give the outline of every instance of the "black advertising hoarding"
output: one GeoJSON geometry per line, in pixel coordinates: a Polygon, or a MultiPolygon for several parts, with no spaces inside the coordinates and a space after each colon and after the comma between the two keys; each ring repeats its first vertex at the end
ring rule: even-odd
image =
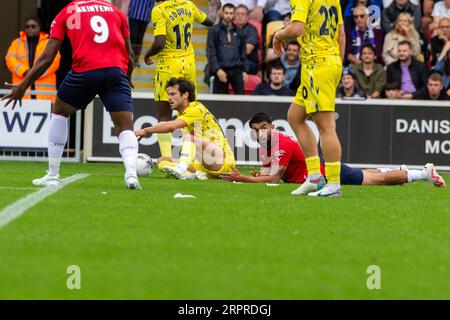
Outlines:
{"type": "MultiPolygon", "coordinates": [[[[384,100],[348,101],[338,100],[336,108],[337,130],[343,148],[342,161],[350,164],[367,165],[423,165],[428,162],[432,162],[441,167],[450,166],[450,105],[413,101],[396,101],[384,100]]],[[[253,114],[264,111],[272,116],[275,126],[293,136],[293,132],[286,119],[291,99],[272,97],[248,97],[205,95],[199,98],[217,118],[230,143],[234,148],[238,164],[257,164],[256,142],[251,139],[248,125],[248,121],[253,114]]],[[[118,142],[115,136],[111,121],[100,100],[96,99],[94,103],[94,120],[92,151],[92,156],[88,157],[88,161],[100,161],[104,158],[116,158],[119,162],[118,142]]],[[[152,95],[134,99],[135,111],[135,129],[157,123],[152,95]]],[[[149,138],[141,140],[140,151],[156,159],[160,154],[155,134],[149,138]]],[[[181,143],[179,133],[174,139],[174,155],[178,153],[181,143]]],[[[318,135],[317,128],[312,124],[313,131],[318,135]]]]}

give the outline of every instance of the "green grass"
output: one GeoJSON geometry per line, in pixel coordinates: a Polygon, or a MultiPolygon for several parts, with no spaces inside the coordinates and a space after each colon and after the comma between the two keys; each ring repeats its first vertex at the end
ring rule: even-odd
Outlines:
{"type": "MultiPolygon", "coordinates": [[[[63,177],[78,173],[90,173],[90,177],[69,185],[25,212],[21,217],[0,229],[0,299],[129,299],[429,299],[450,299],[450,194],[448,189],[438,189],[423,182],[394,187],[344,187],[344,197],[340,199],[321,199],[291,196],[290,192],[295,186],[286,184],[270,188],[263,184],[233,184],[220,181],[180,181],[164,178],[157,172],[141,180],[144,190],[140,192],[126,191],[122,184],[122,164],[63,164],[63,177]],[[66,284],[68,265],[78,265],[81,269],[81,290],[67,290],[66,284]],[[378,265],[381,269],[381,290],[367,290],[368,265],[378,265]],[[197,199],[173,199],[175,193],[194,194],[197,199]]],[[[10,190],[2,187],[32,187],[30,181],[42,175],[47,165],[39,163],[0,162],[0,210],[35,190],[10,190]]]]}

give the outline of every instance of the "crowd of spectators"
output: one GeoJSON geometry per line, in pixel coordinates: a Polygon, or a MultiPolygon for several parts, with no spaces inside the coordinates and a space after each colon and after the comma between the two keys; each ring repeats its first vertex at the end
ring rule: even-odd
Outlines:
{"type": "MultiPolygon", "coordinates": [[[[346,35],[346,43],[343,73],[337,96],[347,99],[371,99],[375,98],[445,100],[450,94],[450,0],[340,0],[346,35]]],[[[226,0],[221,2],[235,8],[231,24],[244,31],[244,46],[247,46],[247,55],[242,63],[248,73],[258,75],[262,81],[255,89],[254,95],[291,95],[297,91],[299,85],[300,63],[300,46],[295,38],[287,42],[285,51],[282,57],[276,57],[272,47],[273,26],[280,28],[287,26],[290,22],[289,0],[226,0]],[[257,36],[257,24],[261,25],[264,34],[257,36]],[[280,78],[283,78],[283,91],[279,86],[280,78]],[[259,43],[254,42],[258,37],[259,43]]],[[[220,87],[229,87],[231,82],[224,77],[220,69],[210,68],[210,75],[220,87]]],[[[208,50],[208,62],[213,65],[218,51],[208,50]]],[[[223,13],[219,22],[223,24],[223,13]]],[[[214,87],[213,92],[219,92],[214,87]]],[[[208,49],[211,47],[208,40],[208,49]]]]}

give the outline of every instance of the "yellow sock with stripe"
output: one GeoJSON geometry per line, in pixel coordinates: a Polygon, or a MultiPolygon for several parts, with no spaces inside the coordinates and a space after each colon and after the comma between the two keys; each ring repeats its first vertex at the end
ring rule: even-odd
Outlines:
{"type": "Polygon", "coordinates": [[[305,159],[306,164],[308,172],[308,180],[312,182],[319,180],[322,176],[320,168],[320,158],[317,156],[313,156],[305,159]]]}
{"type": "Polygon", "coordinates": [[[161,156],[163,157],[167,157],[171,158],[172,156],[172,133],[158,133],[157,136],[158,143],[160,148],[161,156]]]}
{"type": "Polygon", "coordinates": [[[180,154],[180,167],[186,171],[189,166],[189,165],[193,163],[195,158],[196,152],[196,144],[190,141],[184,141],[182,145],[182,148],[180,154]]]}
{"type": "Polygon", "coordinates": [[[339,189],[340,187],[340,182],[341,162],[339,161],[335,162],[325,162],[325,171],[327,182],[327,186],[330,191],[335,191],[339,189]],[[335,190],[330,190],[333,189],[335,190]]]}
{"type": "Polygon", "coordinates": [[[162,173],[163,172],[163,168],[168,166],[171,167],[176,167],[177,165],[178,164],[165,160],[164,160],[160,162],[157,167],[158,167],[158,171],[159,169],[162,173]]]}

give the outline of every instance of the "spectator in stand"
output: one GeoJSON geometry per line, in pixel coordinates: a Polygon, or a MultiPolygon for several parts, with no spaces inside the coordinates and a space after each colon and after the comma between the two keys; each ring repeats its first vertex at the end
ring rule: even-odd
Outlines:
{"type": "Polygon", "coordinates": [[[443,88],[442,77],[439,73],[432,73],[428,78],[426,87],[420,89],[413,94],[407,94],[403,95],[403,99],[409,99],[430,100],[450,100],[450,98],[447,94],[443,88]]]}
{"type": "MultiPolygon", "coordinates": [[[[257,21],[262,22],[264,15],[264,8],[267,0],[223,0],[222,5],[228,4],[232,4],[235,8],[240,5],[245,5],[249,10],[250,11],[249,18],[257,21]]],[[[223,12],[221,11],[218,16],[221,20],[223,12]]]]}
{"type": "MultiPolygon", "coordinates": [[[[266,54],[264,62],[267,64],[268,64],[278,59],[279,58],[277,54],[275,52],[273,48],[273,35],[271,40],[270,38],[270,42],[266,51],[266,54]]],[[[290,17],[291,19],[291,15],[289,14],[284,17],[283,22],[284,28],[286,28],[291,22],[290,17]]],[[[292,41],[297,39],[291,39],[291,40],[292,41]]],[[[289,42],[290,42],[290,41],[286,41],[289,42]]]]}
{"type": "Polygon", "coordinates": [[[360,64],[361,62],[360,56],[362,47],[367,44],[370,44],[376,51],[377,62],[381,62],[381,55],[383,44],[383,38],[381,29],[374,29],[372,25],[369,22],[369,11],[366,7],[359,5],[353,9],[353,16],[356,25],[352,28],[346,28],[346,58],[349,64],[360,64]]]}
{"type": "Polygon", "coordinates": [[[382,17],[382,27],[385,33],[387,33],[395,29],[395,23],[400,13],[409,13],[414,19],[414,29],[419,30],[421,22],[421,10],[419,6],[413,4],[408,0],[394,0],[391,5],[383,10],[382,17]]]}
{"type": "Polygon", "coordinates": [[[438,61],[438,59],[446,43],[450,42],[450,19],[446,18],[442,18],[439,22],[437,32],[435,36],[431,38],[430,45],[431,64],[435,66],[438,61]]]}
{"type": "Polygon", "coordinates": [[[388,99],[401,99],[402,97],[401,84],[398,82],[393,82],[391,83],[387,83],[385,87],[385,97],[388,99]]]}
{"type": "Polygon", "coordinates": [[[209,30],[207,39],[208,53],[208,62],[211,74],[215,76],[213,88],[213,93],[225,94],[229,94],[229,84],[231,84],[233,91],[237,94],[244,94],[244,81],[246,81],[248,68],[247,55],[245,40],[242,30],[233,23],[235,8],[232,4],[225,4],[222,8],[223,18],[221,22],[215,25],[209,30]]]}
{"type": "Polygon", "coordinates": [[[370,21],[371,27],[379,29],[380,28],[382,7],[382,0],[349,0],[345,7],[341,7],[341,10],[343,10],[343,17],[345,26],[351,28],[355,27],[355,22],[353,13],[354,9],[358,6],[363,6],[368,9],[368,13],[371,17],[370,21]]]}
{"type": "Polygon", "coordinates": [[[262,1],[267,1],[265,7],[265,11],[264,19],[265,23],[268,23],[272,21],[283,20],[286,16],[286,15],[290,14],[290,1],[288,0],[264,0],[262,1]]]}
{"type": "Polygon", "coordinates": [[[144,34],[151,19],[151,12],[154,4],[154,0],[131,0],[128,13],[130,33],[130,39],[132,47],[134,54],[134,62],[136,67],[140,67],[139,60],[140,55],[142,50],[144,34]]]}
{"type": "Polygon", "coordinates": [[[438,58],[438,61],[434,68],[434,70],[440,72],[443,76],[442,80],[444,87],[447,91],[447,95],[448,93],[450,96],[450,41],[448,41],[445,45],[440,54],[438,58]]]}
{"type": "Polygon", "coordinates": [[[426,80],[428,76],[428,70],[426,65],[416,60],[412,55],[412,51],[411,42],[404,40],[398,43],[398,60],[387,67],[387,82],[400,82],[402,93],[405,94],[413,93],[422,88],[426,85],[426,80]]]}
{"type": "Polygon", "coordinates": [[[290,42],[289,42],[284,53],[282,55],[279,60],[285,69],[286,71],[286,78],[284,82],[284,87],[289,88],[300,68],[300,44],[295,40],[290,42]]]}
{"type": "Polygon", "coordinates": [[[439,21],[444,18],[450,18],[450,0],[441,0],[443,1],[439,1],[435,2],[433,7],[431,17],[432,15],[432,22],[430,25],[430,30],[432,30],[432,36],[437,36],[438,32],[439,21]]]}
{"type": "Polygon", "coordinates": [[[259,65],[258,56],[258,33],[256,28],[248,22],[249,20],[249,12],[248,8],[244,5],[240,5],[236,7],[235,12],[234,21],[235,25],[242,29],[244,35],[246,46],[247,57],[248,63],[248,74],[257,74],[259,65]]]}
{"type": "Polygon", "coordinates": [[[337,90],[337,97],[344,99],[363,99],[364,95],[358,88],[354,71],[349,67],[343,69],[341,82],[337,90]]]}
{"type": "Polygon", "coordinates": [[[400,42],[407,40],[411,44],[412,48],[412,54],[415,58],[420,55],[420,38],[418,32],[414,28],[412,21],[412,17],[407,13],[401,13],[396,20],[395,29],[390,32],[385,36],[383,50],[383,59],[385,64],[388,65],[398,60],[397,53],[398,52],[397,47],[400,42]]]}
{"type": "Polygon", "coordinates": [[[354,70],[357,83],[358,87],[362,92],[368,99],[379,98],[383,92],[386,81],[386,72],[381,64],[375,63],[376,55],[375,50],[371,44],[367,44],[362,47],[361,52],[361,64],[354,64],[350,66],[354,70]]]}
{"type": "Polygon", "coordinates": [[[284,87],[285,75],[285,68],[280,64],[274,64],[269,67],[269,77],[270,81],[269,83],[265,82],[260,83],[254,90],[253,95],[266,95],[287,96],[294,96],[295,92],[288,88],[284,87]]]}
{"type": "MultiPolygon", "coordinates": [[[[47,45],[49,35],[41,31],[41,23],[39,19],[34,17],[26,20],[25,30],[19,32],[19,37],[12,42],[5,57],[6,64],[9,70],[12,74],[12,83],[17,84],[21,82],[29,72],[33,66],[36,60],[44,51],[47,45]]],[[[58,53],[55,59],[45,73],[31,86],[30,90],[47,91],[56,91],[56,72],[59,67],[60,59],[60,54],[58,53]]],[[[54,101],[55,95],[41,95],[31,96],[25,95],[24,99],[44,99],[54,101]]]]}

